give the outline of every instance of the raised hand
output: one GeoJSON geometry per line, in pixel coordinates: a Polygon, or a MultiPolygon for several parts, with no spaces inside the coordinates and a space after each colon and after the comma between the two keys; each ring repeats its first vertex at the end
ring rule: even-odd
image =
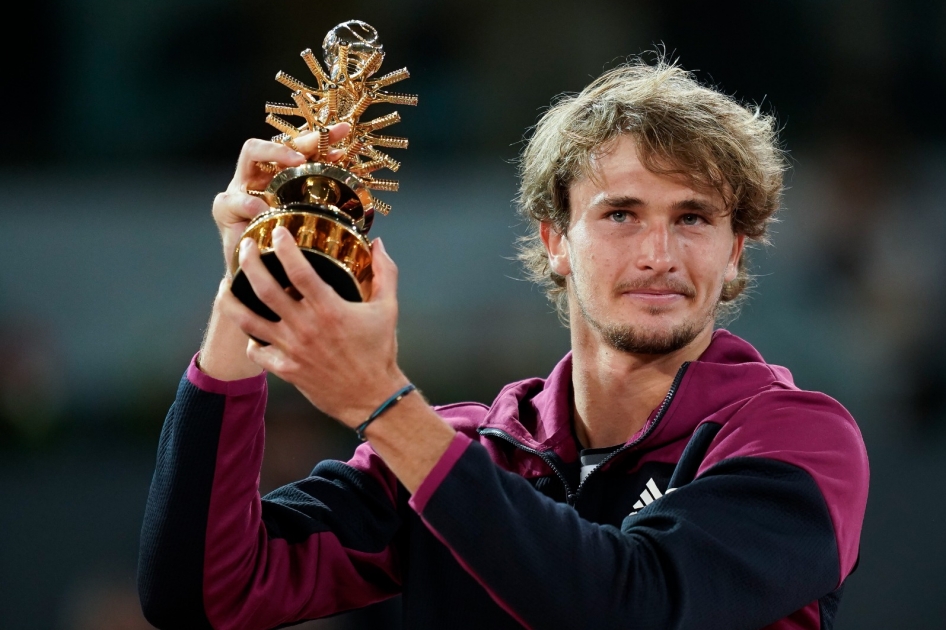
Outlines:
{"type": "MultiPolygon", "coordinates": [[[[319,155],[319,131],[301,134],[293,141],[296,150],[283,144],[259,139],[248,139],[241,151],[233,177],[225,192],[218,193],[213,204],[213,216],[221,236],[224,257],[229,276],[235,270],[231,268],[233,254],[241,236],[252,219],[270,208],[265,201],[248,193],[247,190],[263,190],[273,178],[273,172],[266,165],[273,162],[281,168],[303,165],[307,160],[336,161],[345,154],[342,150],[331,149],[324,155],[319,155]]],[[[332,144],[344,138],[350,131],[349,123],[339,123],[328,128],[328,143],[332,144]]]]}
{"type": "Polygon", "coordinates": [[[351,427],[357,426],[385,399],[408,382],[397,366],[396,326],[398,310],[396,295],[397,268],[379,239],[372,246],[374,272],[371,297],[367,302],[347,302],[320,278],[307,261],[286,229],[279,226],[273,233],[274,250],[301,298],[297,300],[287,294],[265,268],[255,243],[247,238],[241,245],[239,263],[258,297],[280,317],[280,322],[271,322],[255,314],[229,292],[219,298],[223,313],[245,333],[270,344],[264,347],[252,339],[248,342],[247,355],[254,363],[296,386],[315,406],[351,427]]]}

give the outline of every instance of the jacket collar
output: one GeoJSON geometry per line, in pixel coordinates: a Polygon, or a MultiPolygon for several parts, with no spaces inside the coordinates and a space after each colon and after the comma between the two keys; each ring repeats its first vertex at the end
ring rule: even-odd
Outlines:
{"type": "Polygon", "coordinates": [[[571,420],[573,392],[572,381],[572,356],[570,351],[555,367],[547,379],[534,378],[510,384],[501,391],[492,405],[484,420],[483,428],[495,428],[503,431],[527,447],[542,451],[552,449],[558,451],[564,445],[571,445],[570,450],[575,451],[571,420]]]}
{"type": "MultiPolygon", "coordinates": [[[[725,407],[774,386],[795,389],[789,370],[778,366],[770,366],[749,343],[725,330],[714,331],[711,343],[697,361],[691,363],[660,423],[647,438],[648,446],[655,446],[691,433],[700,422],[725,407]]],[[[555,367],[547,379],[532,378],[508,385],[501,391],[484,419],[482,427],[502,430],[527,447],[540,451],[553,450],[566,461],[572,461],[577,455],[572,425],[572,356],[570,352],[555,367]]],[[[654,421],[656,408],[642,431],[654,421]]]]}

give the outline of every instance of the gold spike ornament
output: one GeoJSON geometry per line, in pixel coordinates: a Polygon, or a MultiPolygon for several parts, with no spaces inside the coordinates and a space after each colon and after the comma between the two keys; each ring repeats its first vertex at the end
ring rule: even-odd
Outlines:
{"type": "MultiPolygon", "coordinates": [[[[360,301],[370,298],[371,252],[367,234],[376,212],[386,215],[391,207],[373,195],[372,191],[397,191],[398,181],[374,178],[375,172],[385,168],[396,172],[401,164],[377,148],[407,148],[407,139],[374,133],[400,121],[399,113],[393,112],[362,122],[361,118],[372,104],[416,105],[418,96],[384,91],[386,87],[410,77],[406,67],[372,79],[381,67],[385,55],[376,30],[362,21],[350,20],[330,29],[322,44],[324,68],[310,48],[300,53],[317,87],[310,86],[280,70],[275,80],[290,89],[292,103],[266,103],[266,122],[280,132],[272,140],[295,148],[293,140],[312,132],[320,133],[318,154],[300,167],[283,168],[275,162],[259,163],[260,171],[274,176],[264,191],[247,191],[265,199],[273,209],[254,218],[242,236],[255,239],[268,269],[292,296],[301,296],[291,285],[272,249],[272,233],[276,226],[286,227],[320,276],[347,300],[360,301]],[[326,127],[342,122],[349,123],[351,131],[343,138],[329,145],[326,127]],[[339,160],[327,161],[327,155],[331,149],[341,149],[339,160]],[[298,125],[290,119],[302,119],[298,125]]],[[[238,252],[234,252],[233,292],[255,312],[275,322],[279,318],[255,294],[238,265],[238,252]]]]}
{"type": "Polygon", "coordinates": [[[359,119],[373,103],[390,103],[401,105],[417,105],[417,95],[383,92],[383,88],[410,77],[407,68],[396,70],[376,79],[371,78],[380,68],[384,55],[376,30],[364,22],[353,20],[339,25],[330,31],[323,42],[323,54],[327,70],[323,68],[310,48],[300,54],[319,87],[311,87],[281,70],[276,76],[277,81],[293,90],[292,98],[296,105],[266,104],[267,122],[281,133],[273,139],[282,142],[323,126],[343,122],[351,123],[351,130],[347,136],[331,147],[346,150],[345,156],[333,164],[352,172],[370,172],[378,162],[369,157],[376,141],[378,147],[407,148],[407,139],[384,136],[370,136],[373,132],[396,123],[401,119],[397,111],[363,123],[359,119]],[[305,119],[303,124],[294,127],[281,116],[297,116],[305,119]],[[354,144],[362,144],[366,150],[347,151],[354,144]],[[365,161],[371,162],[370,166],[360,166],[365,161]]]}

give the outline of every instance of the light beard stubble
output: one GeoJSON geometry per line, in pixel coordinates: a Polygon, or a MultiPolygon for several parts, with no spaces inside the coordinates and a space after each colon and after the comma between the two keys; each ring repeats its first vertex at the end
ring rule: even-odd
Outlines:
{"type": "MultiPolygon", "coordinates": [[[[583,318],[602,335],[603,339],[614,349],[624,353],[652,355],[666,354],[682,349],[694,340],[707,324],[715,320],[716,304],[702,322],[685,321],[667,331],[649,330],[631,325],[620,325],[598,322],[587,312],[584,302],[579,296],[580,292],[576,291],[577,302],[583,318]]],[[[659,283],[652,280],[647,280],[619,285],[615,291],[621,293],[626,291],[650,288],[659,285],[674,290],[690,298],[695,297],[695,290],[688,285],[679,281],[669,279],[659,283]]],[[[659,314],[659,309],[650,309],[653,315],[659,314]]]]}

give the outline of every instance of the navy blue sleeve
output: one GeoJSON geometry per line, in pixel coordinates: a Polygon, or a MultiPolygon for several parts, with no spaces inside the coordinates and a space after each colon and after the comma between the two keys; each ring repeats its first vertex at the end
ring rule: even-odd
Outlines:
{"type": "Polygon", "coordinates": [[[592,523],[581,518],[573,508],[538,494],[525,479],[497,468],[481,444],[471,443],[420,509],[423,520],[502,607],[527,627],[695,629],[757,629],[789,615],[835,589],[840,578],[837,545],[826,503],[813,478],[799,467],[771,459],[742,457],[720,462],[687,485],[668,494],[625,519],[620,528],[592,523]]]}
{"type": "Polygon", "coordinates": [[[203,599],[204,542],[220,428],[224,413],[225,397],[201,391],[183,378],[180,384],[175,401],[168,412],[160,437],[156,466],[149,494],[140,538],[138,587],[142,608],[147,619],[155,627],[168,628],[172,627],[202,629],[212,627],[206,615],[203,599]]]}
{"type": "Polygon", "coordinates": [[[334,614],[389,598],[400,591],[398,555],[393,542],[401,524],[396,507],[397,491],[395,479],[367,446],[360,447],[350,462],[324,461],[308,477],[279,489],[262,498],[258,494],[258,477],[263,454],[263,410],[265,406],[265,382],[261,378],[231,385],[192,375],[184,378],[163,427],[141,535],[138,584],[143,613],[158,628],[270,628],[334,614]],[[199,378],[224,393],[203,390],[191,381],[199,378]]]}

